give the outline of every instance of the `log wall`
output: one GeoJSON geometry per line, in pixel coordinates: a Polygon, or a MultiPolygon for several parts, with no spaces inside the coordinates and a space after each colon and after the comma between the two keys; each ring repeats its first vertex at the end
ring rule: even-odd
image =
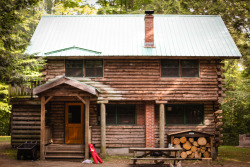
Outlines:
{"type": "MultiPolygon", "coordinates": [[[[220,103],[224,95],[222,85],[225,83],[222,81],[223,77],[222,73],[220,60],[202,59],[199,62],[199,78],[165,78],[161,77],[161,60],[159,59],[105,59],[103,63],[104,69],[104,76],[100,78],[91,78],[91,80],[96,82],[96,87],[101,89],[100,98],[108,100],[118,100],[131,101],[135,100],[139,101],[144,100],[160,100],[165,101],[176,100],[181,101],[185,100],[192,101],[219,101],[220,103]],[[101,87],[99,83],[103,84],[101,87]]],[[[65,69],[64,60],[48,60],[43,73],[45,81],[55,78],[56,76],[65,74],[65,69]]],[[[80,80],[84,80],[84,78],[77,78],[80,80]]],[[[88,84],[95,84],[88,81],[88,84]]]]}
{"type": "Polygon", "coordinates": [[[25,142],[26,141],[35,141],[40,142],[40,115],[41,111],[40,104],[40,100],[36,99],[12,99],[11,104],[12,102],[11,131],[11,143],[12,147],[16,147],[25,142]]]}

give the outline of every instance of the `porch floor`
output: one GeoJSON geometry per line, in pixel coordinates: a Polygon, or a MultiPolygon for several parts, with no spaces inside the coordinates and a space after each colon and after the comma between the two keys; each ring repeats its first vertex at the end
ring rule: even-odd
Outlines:
{"type": "Polygon", "coordinates": [[[84,159],[84,145],[76,144],[51,144],[46,146],[45,147],[45,159],[59,159],[63,160],[67,159],[70,160],[70,159],[74,160],[80,159],[84,159]]]}

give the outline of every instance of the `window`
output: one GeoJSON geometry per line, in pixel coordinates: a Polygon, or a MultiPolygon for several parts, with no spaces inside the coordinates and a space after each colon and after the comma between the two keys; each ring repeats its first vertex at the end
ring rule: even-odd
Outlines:
{"type": "Polygon", "coordinates": [[[161,63],[161,76],[164,77],[199,77],[199,61],[197,60],[162,60],[161,63]]]}
{"type": "Polygon", "coordinates": [[[184,77],[199,77],[199,64],[198,60],[181,60],[181,76],[184,77]]]}
{"type": "MultiPolygon", "coordinates": [[[[130,104],[107,104],[106,107],[106,124],[109,125],[135,125],[136,123],[136,105],[130,104]]],[[[98,122],[96,123],[100,124],[100,111],[98,111],[98,122]]]]}
{"type": "Polygon", "coordinates": [[[103,61],[101,60],[86,60],[85,63],[85,76],[88,77],[102,77],[103,75],[103,61]]]}
{"type": "Polygon", "coordinates": [[[162,60],[161,65],[162,76],[167,77],[179,77],[179,60],[162,60]]]}
{"type": "Polygon", "coordinates": [[[204,112],[204,108],[203,104],[167,104],[165,107],[166,116],[166,120],[167,124],[203,124],[204,112]]]}
{"type": "Polygon", "coordinates": [[[65,63],[65,75],[69,77],[83,77],[83,61],[81,60],[66,60],[65,63]]]}

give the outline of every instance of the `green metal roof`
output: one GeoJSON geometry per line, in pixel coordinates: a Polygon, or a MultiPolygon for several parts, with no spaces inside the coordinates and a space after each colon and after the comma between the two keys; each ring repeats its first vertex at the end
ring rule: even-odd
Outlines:
{"type": "Polygon", "coordinates": [[[155,48],[144,48],[145,27],[144,22],[144,15],[98,15],[94,16],[43,16],[40,21],[28,47],[25,53],[33,54],[37,53],[37,56],[124,56],[203,56],[240,57],[241,55],[239,51],[220,16],[198,15],[154,15],[154,20],[155,48]]]}

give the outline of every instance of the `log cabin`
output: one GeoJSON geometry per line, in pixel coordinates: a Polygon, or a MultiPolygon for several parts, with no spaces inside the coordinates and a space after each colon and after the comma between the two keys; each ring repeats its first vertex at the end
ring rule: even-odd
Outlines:
{"type": "Polygon", "coordinates": [[[220,16],[202,15],[154,15],[152,11],[146,11],[144,15],[107,15],[85,16],[43,16],[38,25],[27,49],[26,53],[45,58],[47,62],[42,71],[42,81],[31,82],[30,86],[10,86],[9,91],[12,108],[11,127],[11,145],[15,147],[28,140],[40,142],[40,155],[42,160],[54,158],[89,158],[88,144],[92,142],[103,157],[107,154],[127,153],[129,147],[167,147],[169,141],[167,139],[168,134],[191,130],[210,134],[213,138],[213,149],[215,154],[220,143],[221,119],[219,108],[224,95],[223,59],[239,59],[241,55],[220,16]]]}

